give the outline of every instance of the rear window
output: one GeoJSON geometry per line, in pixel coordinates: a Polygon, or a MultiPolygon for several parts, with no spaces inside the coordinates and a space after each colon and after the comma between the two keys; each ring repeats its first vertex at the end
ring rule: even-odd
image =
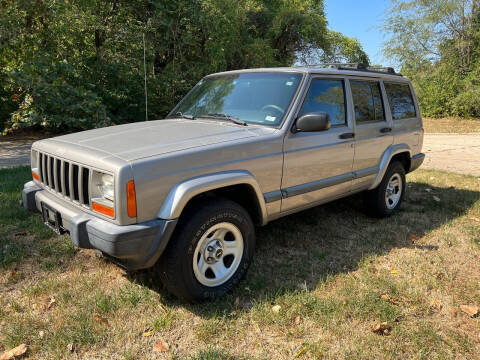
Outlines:
{"type": "Polygon", "coordinates": [[[416,112],[412,95],[410,88],[408,84],[392,83],[385,82],[384,83],[393,119],[398,120],[416,117],[416,112]]]}

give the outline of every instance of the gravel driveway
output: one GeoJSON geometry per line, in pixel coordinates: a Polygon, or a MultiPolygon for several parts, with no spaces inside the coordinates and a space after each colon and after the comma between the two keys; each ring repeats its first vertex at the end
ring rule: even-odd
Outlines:
{"type": "Polygon", "coordinates": [[[37,139],[22,139],[8,140],[0,138],[0,168],[6,168],[18,166],[29,165],[30,163],[30,150],[31,144],[37,139]]]}
{"type": "MultiPolygon", "coordinates": [[[[422,168],[436,169],[477,176],[480,176],[480,133],[460,134],[432,133],[425,134],[423,152],[427,155],[422,168]]],[[[9,140],[0,139],[0,168],[3,168],[30,164],[29,154],[31,143],[36,139],[9,140]]]]}
{"type": "Polygon", "coordinates": [[[460,134],[455,134],[432,133],[425,134],[423,151],[427,156],[421,168],[442,170],[464,174],[480,176],[480,133],[460,134]]]}

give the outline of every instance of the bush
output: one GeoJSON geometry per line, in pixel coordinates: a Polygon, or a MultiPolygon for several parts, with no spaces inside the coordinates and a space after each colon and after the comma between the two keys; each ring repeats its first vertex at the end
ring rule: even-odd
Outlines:
{"type": "Polygon", "coordinates": [[[19,103],[18,109],[14,111],[10,118],[6,123],[7,127],[14,130],[24,128],[41,127],[51,131],[80,130],[105,126],[111,123],[106,108],[101,99],[94,91],[87,89],[73,67],[65,61],[47,64],[46,60],[34,64],[26,65],[19,71],[11,73],[11,77],[19,87],[18,99],[19,103]]]}

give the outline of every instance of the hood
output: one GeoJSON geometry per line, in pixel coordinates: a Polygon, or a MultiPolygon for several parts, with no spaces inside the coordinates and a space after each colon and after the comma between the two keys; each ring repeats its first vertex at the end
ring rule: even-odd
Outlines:
{"type": "Polygon", "coordinates": [[[269,128],[252,126],[248,127],[229,123],[223,121],[207,120],[168,119],[128,124],[95,129],[57,137],[52,140],[59,142],[73,144],[115,156],[126,161],[130,161],[142,158],[174,152],[219,143],[259,136],[263,133],[276,130],[269,128]]]}

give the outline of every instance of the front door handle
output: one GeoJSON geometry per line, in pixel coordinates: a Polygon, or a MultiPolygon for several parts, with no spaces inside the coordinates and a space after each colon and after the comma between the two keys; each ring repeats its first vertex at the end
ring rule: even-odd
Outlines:
{"type": "Polygon", "coordinates": [[[342,139],[347,139],[354,138],[355,136],[355,134],[351,132],[352,133],[346,133],[339,135],[339,138],[342,139]]]}
{"type": "Polygon", "coordinates": [[[380,131],[382,133],[387,133],[392,131],[392,128],[390,127],[383,127],[385,128],[381,128],[380,131]]]}

